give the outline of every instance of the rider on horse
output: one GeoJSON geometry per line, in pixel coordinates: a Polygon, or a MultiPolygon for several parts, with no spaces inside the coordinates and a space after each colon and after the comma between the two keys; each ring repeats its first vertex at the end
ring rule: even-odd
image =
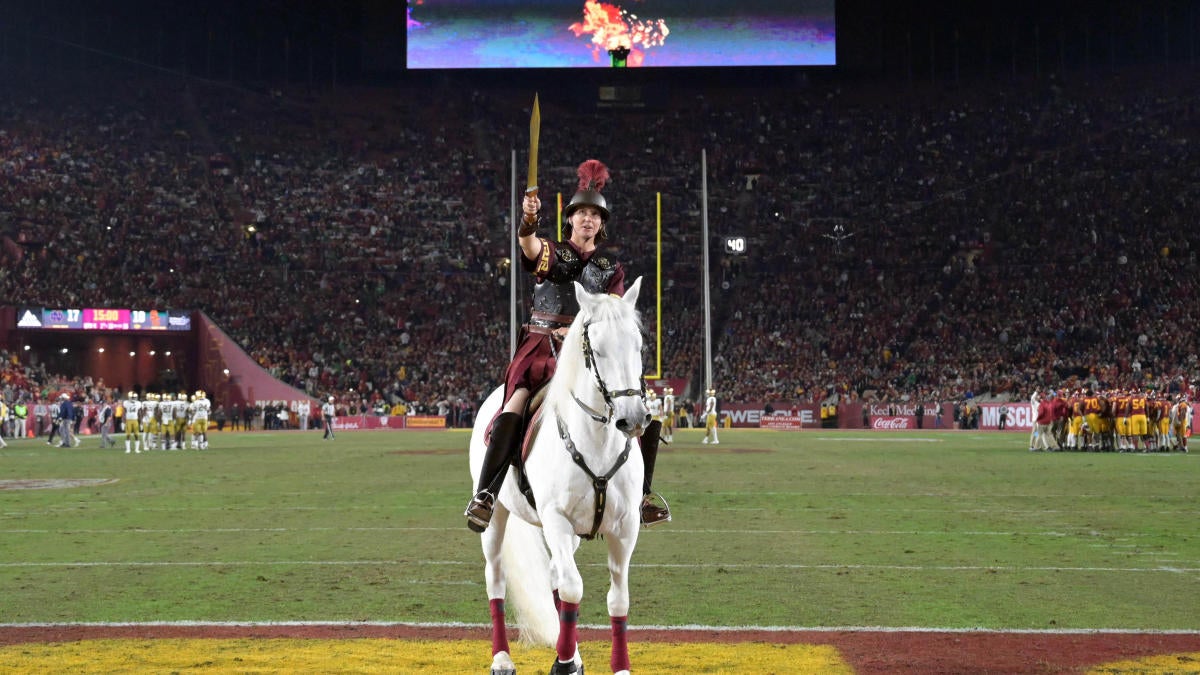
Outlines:
{"type": "MultiPolygon", "coordinates": [[[[579,166],[579,188],[562,213],[570,228],[568,239],[557,243],[537,236],[541,203],[536,193],[526,193],[523,202],[523,220],[518,232],[522,266],[535,277],[531,318],[521,329],[518,347],[505,374],[504,406],[493,422],[476,493],[465,510],[469,528],[480,533],[488,527],[495,505],[496,499],[510,465],[518,458],[522,443],[526,412],[531,395],[547,384],[554,372],[558,348],[579,308],[572,283],[578,281],[588,292],[625,295],[625,273],[623,265],[609,254],[598,250],[598,245],[608,239],[605,226],[610,214],[601,191],[609,177],[607,167],[597,160],[588,160],[579,166]]],[[[644,496],[640,518],[648,526],[672,520],[665,502],[656,505],[650,486],[659,443],[660,422],[651,422],[639,439],[645,467],[644,496]]]]}

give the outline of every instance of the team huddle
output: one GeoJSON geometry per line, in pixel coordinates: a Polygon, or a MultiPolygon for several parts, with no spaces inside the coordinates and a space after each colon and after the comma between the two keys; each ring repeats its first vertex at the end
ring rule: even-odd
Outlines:
{"type": "Polygon", "coordinates": [[[1051,389],[1043,399],[1036,390],[1030,400],[1037,420],[1030,438],[1030,450],[1076,450],[1118,452],[1187,451],[1187,442],[1192,426],[1192,406],[1185,395],[1180,395],[1173,401],[1165,394],[1139,391],[1134,389],[1098,392],[1088,389],[1060,394],[1051,389]]]}
{"type": "Polygon", "coordinates": [[[184,433],[187,432],[187,447],[191,449],[208,449],[207,433],[211,404],[203,390],[198,390],[192,396],[182,392],[177,395],[148,393],[143,402],[135,391],[122,403],[125,416],[125,452],[141,453],[143,442],[146,450],[178,450],[184,448],[184,433]]]}

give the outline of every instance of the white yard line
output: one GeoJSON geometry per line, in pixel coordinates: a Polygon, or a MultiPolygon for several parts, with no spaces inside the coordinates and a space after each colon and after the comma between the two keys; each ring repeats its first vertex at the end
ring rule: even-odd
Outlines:
{"type": "MultiPolygon", "coordinates": [[[[636,563],[631,566],[638,569],[678,569],[691,570],[714,569],[785,570],[878,570],[955,572],[959,571],[1056,572],[1153,573],[1187,574],[1200,572],[1200,567],[1157,566],[1153,567],[1096,567],[997,565],[881,565],[859,564],[731,563],[711,562],[707,563],[636,563]]],[[[31,562],[0,562],[0,568],[46,568],[50,567],[73,568],[106,567],[232,567],[275,566],[382,566],[398,565],[445,566],[477,566],[479,561],[435,560],[412,560],[400,558],[392,560],[274,560],[254,561],[250,560],[232,561],[53,561],[31,562]]],[[[607,563],[583,563],[583,567],[606,567],[607,563]]]]}
{"type": "MultiPolygon", "coordinates": [[[[963,628],[936,627],[844,626],[714,626],[690,624],[686,625],[630,625],[631,629],[676,632],[733,632],[752,631],[774,633],[801,632],[829,633],[846,632],[990,634],[1066,635],[1200,635],[1200,631],[1172,629],[1116,629],[1112,628],[1048,629],[995,629],[980,627],[963,628]]],[[[320,627],[338,628],[367,627],[485,629],[491,624],[460,622],[317,621],[163,621],[159,622],[60,622],[0,623],[0,629],[59,628],[191,627],[198,628],[242,627],[246,628],[267,627],[295,627],[299,628],[320,627]]],[[[610,628],[607,624],[581,624],[581,628],[606,630],[610,628]]]]}
{"type": "MultiPolygon", "coordinates": [[[[904,530],[768,530],[745,529],[666,529],[657,531],[655,535],[745,535],[768,536],[792,535],[813,536],[943,536],[998,537],[1025,536],[1063,538],[1075,537],[1086,538],[1112,538],[1116,540],[1157,536],[1141,532],[1100,532],[1093,530],[1072,532],[1050,531],[955,531],[942,530],[928,531],[904,530]]],[[[320,532],[460,532],[462,528],[456,527],[274,527],[270,528],[124,528],[0,529],[0,535],[15,534],[210,534],[320,532]]],[[[1112,548],[1141,546],[1141,544],[1107,544],[1099,542],[1091,546],[1112,548]]]]}

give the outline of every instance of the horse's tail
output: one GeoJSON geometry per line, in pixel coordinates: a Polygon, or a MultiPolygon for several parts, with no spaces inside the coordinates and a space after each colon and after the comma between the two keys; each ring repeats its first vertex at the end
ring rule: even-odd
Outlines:
{"type": "Polygon", "coordinates": [[[514,624],[519,629],[520,641],[525,644],[543,646],[555,646],[559,630],[558,615],[553,602],[549,555],[540,530],[534,526],[516,517],[510,517],[507,522],[502,547],[502,563],[507,584],[507,599],[515,611],[514,624]]]}

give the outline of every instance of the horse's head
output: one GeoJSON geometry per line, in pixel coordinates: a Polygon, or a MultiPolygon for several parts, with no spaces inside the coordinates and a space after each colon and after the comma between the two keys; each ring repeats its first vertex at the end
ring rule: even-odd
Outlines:
{"type": "Polygon", "coordinates": [[[578,362],[570,363],[563,353],[558,368],[581,368],[591,374],[587,379],[582,371],[576,376],[579,382],[591,378],[593,384],[581,388],[589,390],[571,393],[597,421],[612,421],[618,430],[629,436],[640,436],[651,420],[644,396],[642,352],[643,340],[641,322],[635,307],[642,281],[640,276],[627,290],[623,297],[589,293],[577,281],[575,289],[580,308],[564,346],[564,353],[569,346],[578,346],[578,362]]]}

